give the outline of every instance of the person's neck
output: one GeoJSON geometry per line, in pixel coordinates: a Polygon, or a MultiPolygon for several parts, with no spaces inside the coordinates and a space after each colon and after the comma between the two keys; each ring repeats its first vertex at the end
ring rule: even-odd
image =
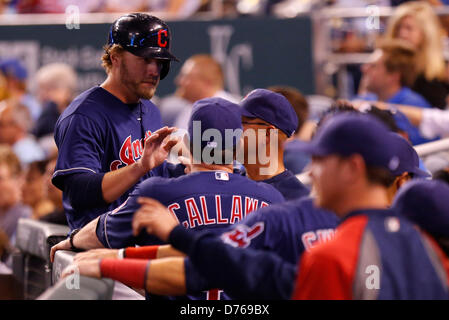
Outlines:
{"type": "Polygon", "coordinates": [[[124,103],[127,104],[137,103],[139,101],[139,97],[134,94],[131,93],[117,80],[111,73],[107,78],[100,86],[101,87],[116,97],[124,103]]]}
{"type": "Polygon", "coordinates": [[[339,217],[343,217],[347,215],[351,212],[356,210],[365,209],[384,209],[388,208],[390,204],[386,188],[378,185],[376,186],[367,186],[362,189],[353,188],[353,192],[347,192],[345,198],[340,200],[340,204],[333,210],[339,217]]]}
{"type": "Polygon", "coordinates": [[[390,99],[395,95],[396,95],[401,88],[400,84],[396,84],[388,86],[386,88],[377,94],[378,96],[379,101],[387,101],[390,99]]]}
{"type": "Polygon", "coordinates": [[[192,164],[191,167],[191,173],[195,172],[210,171],[224,171],[229,173],[233,173],[233,166],[232,164],[226,165],[208,164],[204,163],[199,163],[201,164],[192,164]]]}
{"type": "Polygon", "coordinates": [[[262,165],[257,163],[255,164],[244,164],[247,176],[252,180],[257,181],[261,181],[269,179],[280,174],[285,171],[285,167],[283,161],[278,160],[271,169],[269,164],[273,164],[275,161],[271,161],[266,165],[262,165]],[[278,164],[276,167],[276,163],[278,164]]]}

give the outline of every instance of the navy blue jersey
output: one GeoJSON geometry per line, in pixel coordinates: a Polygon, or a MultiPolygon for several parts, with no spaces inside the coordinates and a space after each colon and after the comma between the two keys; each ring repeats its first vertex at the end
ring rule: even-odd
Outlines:
{"type": "Polygon", "coordinates": [[[207,229],[216,234],[220,234],[230,225],[242,220],[253,211],[273,203],[283,202],[284,198],[276,189],[264,183],[256,182],[242,176],[221,171],[203,171],[193,173],[177,178],[167,178],[153,177],[141,183],[131,194],[121,207],[100,216],[99,223],[97,227],[97,236],[105,247],[114,248],[121,248],[136,245],[145,245],[160,244],[159,240],[143,231],[137,238],[132,235],[132,221],[134,213],[140,206],[136,200],[141,196],[154,198],[166,206],[183,227],[198,230],[207,229]]]}
{"type": "MultiPolygon", "coordinates": [[[[58,120],[55,129],[55,141],[59,151],[53,182],[59,189],[64,190],[64,176],[76,173],[105,173],[135,163],[141,156],[143,149],[142,142],[144,137],[148,137],[162,126],[159,110],[148,100],[143,100],[135,104],[126,104],[104,89],[98,86],[90,89],[79,95],[64,111],[58,120]]],[[[67,195],[63,193],[63,202],[69,225],[72,229],[81,227],[101,214],[118,206],[126,200],[131,190],[124,193],[120,198],[106,206],[76,211],[70,205],[67,195]]],[[[148,174],[141,179],[146,178],[152,174],[148,174]]]]}
{"type": "Polygon", "coordinates": [[[333,239],[334,235],[334,229],[338,226],[339,219],[334,213],[314,206],[312,198],[308,197],[290,201],[259,210],[246,218],[236,225],[230,230],[222,234],[221,238],[224,242],[236,247],[259,249],[274,252],[285,260],[291,263],[296,263],[304,251],[307,251],[316,244],[333,239]]]}
{"type": "Polygon", "coordinates": [[[285,171],[275,176],[268,179],[261,181],[271,185],[279,191],[284,197],[287,200],[299,199],[300,198],[309,195],[310,191],[306,186],[301,183],[291,171],[285,169],[285,171]]]}
{"type": "MultiPolygon", "coordinates": [[[[272,252],[281,258],[285,262],[294,265],[298,262],[303,253],[319,243],[325,242],[334,238],[334,231],[340,220],[334,213],[314,206],[312,198],[306,197],[282,203],[258,210],[221,235],[221,240],[231,246],[272,252]]],[[[185,259],[186,285],[188,292],[197,292],[211,286],[202,278],[202,274],[192,265],[190,259],[185,259]]],[[[244,267],[241,273],[255,272],[244,267]]],[[[228,294],[222,293],[221,298],[229,298],[228,294]]]]}

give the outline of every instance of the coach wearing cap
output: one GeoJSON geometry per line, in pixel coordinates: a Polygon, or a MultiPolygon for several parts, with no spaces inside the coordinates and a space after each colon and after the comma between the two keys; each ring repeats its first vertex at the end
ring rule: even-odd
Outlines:
{"type": "MultiPolygon", "coordinates": [[[[160,238],[171,243],[175,248],[187,254],[200,275],[206,279],[211,287],[221,287],[236,298],[290,298],[292,290],[294,299],[448,299],[447,273],[443,264],[446,259],[439,248],[432,243],[432,239],[418,230],[408,219],[398,213],[399,200],[393,209],[388,209],[389,204],[387,190],[392,174],[400,167],[400,158],[397,151],[397,144],[383,124],[370,115],[336,115],[322,126],[310,144],[303,145],[303,150],[312,155],[312,180],[317,191],[315,201],[318,206],[334,211],[342,220],[335,238],[319,245],[303,255],[299,268],[284,261],[273,253],[231,247],[209,233],[192,233],[177,224],[166,210],[149,210],[146,228],[160,238]],[[293,286],[295,277],[296,281],[294,291],[293,286]]],[[[409,216],[434,235],[448,237],[443,229],[447,224],[447,217],[440,210],[441,206],[423,205],[416,213],[427,222],[424,216],[429,212],[421,208],[433,209],[438,216],[431,221],[442,221],[441,228],[437,223],[427,224],[409,212],[409,216]]],[[[154,290],[159,279],[151,266],[143,283],[147,290],[154,290]]],[[[79,265],[82,274],[94,275],[90,270],[93,265],[98,269],[98,261],[79,265]]],[[[415,205],[408,205],[407,210],[414,212],[415,205]]],[[[445,200],[448,195],[446,190],[440,197],[445,200]]],[[[95,276],[102,275],[97,269],[95,276]]]]}
{"type": "Polygon", "coordinates": [[[264,89],[256,89],[251,92],[241,101],[240,105],[242,108],[242,122],[244,133],[244,150],[243,159],[239,159],[244,165],[248,177],[253,180],[264,182],[270,184],[280,191],[286,200],[289,200],[308,195],[309,191],[295,176],[292,172],[285,168],[283,158],[285,141],[295,132],[298,124],[298,118],[293,108],[286,98],[280,94],[264,89]]]}
{"type": "Polygon", "coordinates": [[[102,60],[102,64],[108,76],[103,83],[88,90],[76,97],[59,118],[55,128],[55,139],[59,152],[56,168],[52,180],[53,184],[63,191],[63,203],[69,225],[72,230],[82,227],[93,219],[123,203],[133,189],[136,183],[153,174],[150,170],[163,162],[169,150],[175,141],[168,139],[161,143],[175,128],[162,128],[159,110],[149,100],[154,94],[160,80],[164,78],[169,71],[171,61],[176,59],[170,52],[171,33],[165,22],[153,16],[141,13],[123,15],[112,24],[102,60]]]}

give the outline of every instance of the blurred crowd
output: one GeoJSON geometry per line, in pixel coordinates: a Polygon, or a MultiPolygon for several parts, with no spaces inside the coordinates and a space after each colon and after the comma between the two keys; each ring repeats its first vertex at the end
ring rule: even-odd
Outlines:
{"type": "Polygon", "coordinates": [[[28,75],[27,71],[19,60],[13,58],[0,60],[0,191],[0,227],[13,244],[18,220],[23,217],[60,224],[67,224],[62,205],[62,192],[51,184],[51,180],[56,162],[57,150],[53,137],[54,126],[60,114],[75,96],[77,84],[77,75],[70,66],[56,63],[44,66],[36,74],[33,80],[37,86],[36,92],[32,95],[26,86],[28,75]]]}
{"type": "MultiPolygon", "coordinates": [[[[362,8],[370,5],[387,6],[395,6],[415,0],[131,0],[127,2],[116,0],[0,0],[0,13],[65,13],[68,6],[75,5],[81,13],[115,13],[148,11],[167,14],[175,18],[182,19],[206,12],[213,12],[215,16],[232,17],[247,15],[275,15],[289,17],[302,13],[324,8],[362,8]]],[[[449,5],[449,0],[424,0],[435,7],[449,5]]]]}

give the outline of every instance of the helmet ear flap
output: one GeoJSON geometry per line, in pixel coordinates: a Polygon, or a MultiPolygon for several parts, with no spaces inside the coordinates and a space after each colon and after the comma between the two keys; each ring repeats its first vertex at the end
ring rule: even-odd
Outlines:
{"type": "Polygon", "coordinates": [[[169,72],[170,68],[170,60],[164,60],[162,63],[162,67],[160,73],[160,80],[162,80],[166,77],[169,72]]]}

